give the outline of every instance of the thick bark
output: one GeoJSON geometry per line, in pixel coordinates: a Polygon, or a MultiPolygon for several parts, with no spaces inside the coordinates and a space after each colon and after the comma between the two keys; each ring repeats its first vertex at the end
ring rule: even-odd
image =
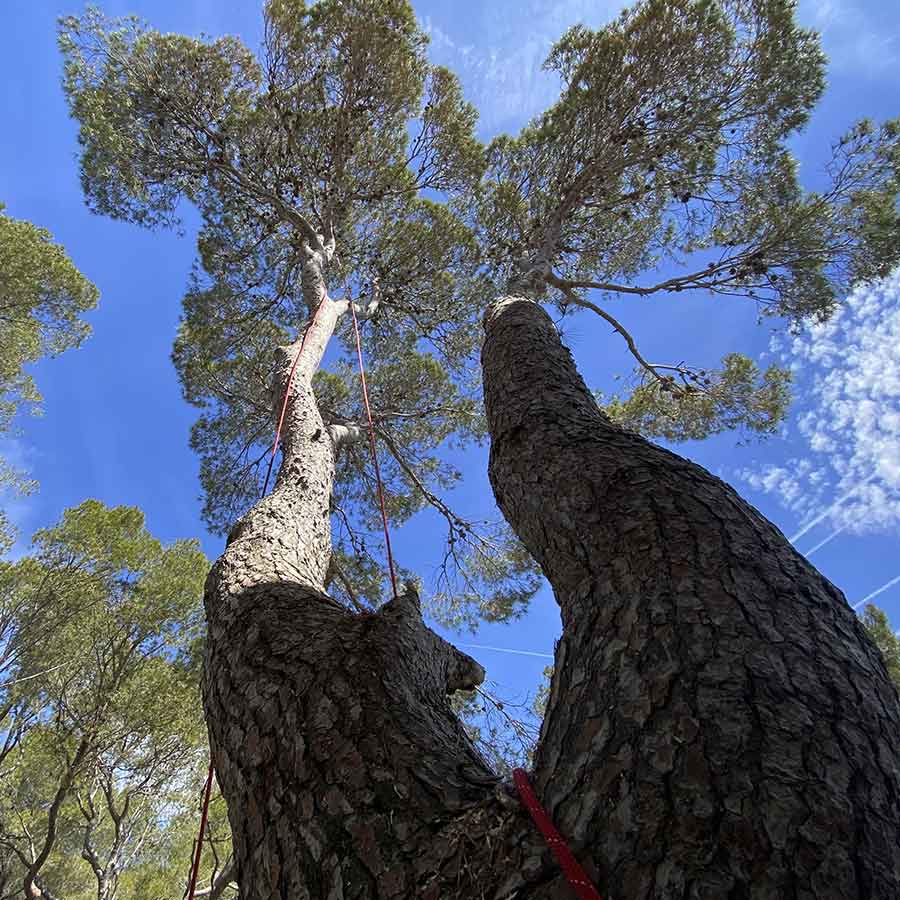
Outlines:
{"type": "MultiPolygon", "coordinates": [[[[425,627],[415,595],[409,590],[374,614],[353,614],[323,592],[330,553],[329,508],[335,452],[309,384],[342,307],[324,296],[298,365],[285,424],[282,462],[274,490],[241,520],[207,579],[205,599],[208,627],[204,696],[214,764],[229,811],[241,900],[324,898],[435,898],[508,896],[528,878],[534,884],[549,876],[541,860],[543,850],[524,815],[501,791],[450,708],[447,693],[479,683],[485,676],[479,665],[425,627]]],[[[300,341],[278,353],[281,391],[300,341]]]]}
{"type": "Polygon", "coordinates": [[[724,483],[700,467],[615,426],[599,410],[545,311],[531,301],[507,296],[493,305],[485,318],[484,389],[491,438],[490,479],[504,516],[545,570],[559,603],[564,626],[535,771],[536,789],[551,815],[599,883],[601,892],[619,900],[662,898],[894,899],[900,889],[900,705],[881,658],[840,592],[798,554],[780,532],[724,483]]]}

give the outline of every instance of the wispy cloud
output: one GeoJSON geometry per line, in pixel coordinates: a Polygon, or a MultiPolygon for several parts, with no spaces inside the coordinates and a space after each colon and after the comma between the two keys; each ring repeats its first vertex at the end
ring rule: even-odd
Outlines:
{"type": "Polygon", "coordinates": [[[851,606],[854,611],[875,597],[888,590],[892,587],[900,582],[900,576],[896,576],[880,587],[856,603],[851,606]]]}
{"type": "Polygon", "coordinates": [[[820,31],[824,47],[832,66],[839,69],[852,69],[855,75],[872,76],[900,67],[900,41],[897,36],[897,26],[900,22],[896,4],[871,0],[800,0],[799,19],[820,31]],[[891,19],[895,27],[890,26],[891,19]]]}
{"type": "Polygon", "coordinates": [[[566,0],[553,4],[533,0],[524,3],[511,0],[496,0],[481,6],[480,13],[468,21],[465,37],[450,33],[449,23],[441,23],[431,16],[425,16],[422,22],[431,39],[430,56],[434,62],[448,66],[460,76],[468,99],[479,108],[483,132],[488,136],[503,131],[516,131],[556,99],[560,86],[555,75],[542,70],[542,65],[553,43],[571,26],[578,23],[599,27],[627,4],[618,0],[566,0]]]}
{"type": "Polygon", "coordinates": [[[776,496],[785,507],[800,517],[803,525],[790,540],[795,541],[826,519],[832,530],[841,529],[857,534],[897,531],[900,526],[900,269],[873,286],[856,289],[830,321],[774,345],[794,371],[797,394],[804,405],[796,421],[803,452],[782,465],[740,470],[737,476],[758,490],[776,496]]]}

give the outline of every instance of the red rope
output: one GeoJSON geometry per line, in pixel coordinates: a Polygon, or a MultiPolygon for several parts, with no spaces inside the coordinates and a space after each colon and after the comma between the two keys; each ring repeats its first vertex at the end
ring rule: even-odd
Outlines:
{"type": "Polygon", "coordinates": [[[295,372],[303,351],[307,337],[315,327],[319,313],[328,298],[323,298],[314,313],[309,326],[302,336],[300,348],[291,367],[280,414],[263,489],[261,496],[265,496],[278,447],[279,447],[282,429],[295,372]]]}
{"type": "MultiPolygon", "coordinates": [[[[363,397],[367,418],[371,452],[376,479],[378,496],[385,535],[387,555],[393,594],[397,598],[397,585],[382,483],[375,442],[374,424],[369,402],[361,345],[360,331],[354,305],[350,300],[363,397]]],[[[316,309],[312,319],[301,340],[301,344],[290,370],[262,493],[265,496],[278,447],[295,372],[303,351],[307,337],[315,327],[319,312],[324,304],[324,299],[316,309]]],[[[191,872],[187,896],[187,900],[194,900],[194,896],[201,857],[203,836],[206,829],[214,770],[212,761],[210,761],[205,789],[199,832],[191,872]]]]}
{"type": "Polygon", "coordinates": [[[603,900],[593,885],[582,867],[575,858],[570,849],[553,824],[550,818],[536,797],[525,771],[521,769],[515,769],[512,775],[522,801],[560,865],[567,880],[581,900],[603,900]]]}
{"type": "MultiPolygon", "coordinates": [[[[523,803],[560,865],[567,880],[581,900],[602,900],[600,895],[539,802],[523,769],[514,769],[513,778],[523,803]]],[[[397,584],[381,476],[377,453],[374,424],[369,401],[359,326],[354,304],[350,301],[363,398],[368,424],[369,441],[385,538],[389,570],[394,597],[397,598],[397,584]]],[[[294,375],[308,335],[314,329],[322,302],[316,310],[309,327],[304,334],[290,371],[263,490],[265,495],[278,446],[294,375]]],[[[187,900],[193,900],[202,852],[202,839],[206,828],[214,768],[210,761],[205,791],[199,834],[190,879],[187,900]]]]}
{"type": "Polygon", "coordinates": [[[370,407],[361,346],[360,331],[354,305],[351,300],[350,305],[354,329],[363,398],[367,417],[370,447],[374,470],[376,475],[377,493],[379,501],[386,544],[386,550],[394,599],[398,596],[396,577],[391,545],[382,483],[376,448],[374,424],[370,407]]]}
{"type": "Polygon", "coordinates": [[[199,832],[191,872],[187,896],[187,900],[193,900],[195,891],[201,857],[203,838],[206,828],[214,770],[212,761],[210,760],[204,792],[204,797],[199,832]]]}

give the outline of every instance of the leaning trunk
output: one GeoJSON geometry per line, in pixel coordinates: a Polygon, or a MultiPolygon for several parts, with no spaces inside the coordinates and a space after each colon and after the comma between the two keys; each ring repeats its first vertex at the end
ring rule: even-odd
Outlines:
{"type": "MultiPolygon", "coordinates": [[[[535,886],[555,874],[540,861],[543,850],[524,815],[502,792],[450,707],[448,693],[477,686],[484,674],[479,665],[424,626],[416,595],[409,589],[374,614],[354,614],[324,592],[330,554],[329,507],[336,451],[311,391],[311,380],[342,307],[324,296],[297,365],[285,420],[282,462],[274,489],[239,522],[207,580],[205,602],[208,625],[204,696],[214,766],[228,807],[241,900],[371,898],[442,898],[509,897],[528,880],[535,886]]],[[[279,408],[301,341],[278,352],[279,408]]],[[[521,891],[517,896],[548,896],[521,891]]]]}
{"type": "Polygon", "coordinates": [[[880,656],[840,592],[800,556],[780,532],[723,482],[703,469],[612,424],[599,410],[545,311],[531,301],[509,296],[488,311],[483,359],[485,400],[491,437],[490,478],[500,509],[549,578],[562,612],[563,630],[535,771],[536,788],[549,812],[597,877],[602,892],[619,900],[659,898],[896,898],[900,881],[900,707],[880,656]]]}

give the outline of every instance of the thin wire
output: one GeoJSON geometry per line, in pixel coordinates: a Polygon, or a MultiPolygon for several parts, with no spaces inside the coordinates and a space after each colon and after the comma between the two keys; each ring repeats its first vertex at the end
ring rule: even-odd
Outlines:
{"type": "Polygon", "coordinates": [[[377,492],[381,513],[386,544],[386,550],[394,599],[398,596],[395,568],[392,551],[382,483],[376,448],[374,424],[370,407],[361,344],[360,332],[354,304],[351,299],[350,306],[354,330],[357,353],[364,404],[367,416],[371,454],[376,478],[377,492]]]}
{"type": "Polygon", "coordinates": [[[549,659],[554,659],[554,655],[550,654],[534,651],[500,647],[463,643],[461,643],[457,646],[507,653],[511,654],[524,655],[549,659]]]}

